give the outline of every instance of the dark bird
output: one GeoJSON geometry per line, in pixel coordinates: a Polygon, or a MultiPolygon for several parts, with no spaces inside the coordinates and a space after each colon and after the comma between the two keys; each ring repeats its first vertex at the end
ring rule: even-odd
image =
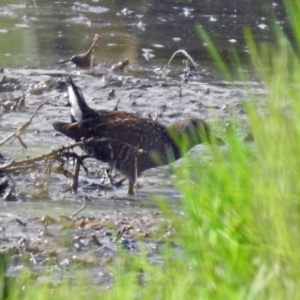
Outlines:
{"type": "Polygon", "coordinates": [[[56,130],[78,142],[82,139],[94,138],[83,144],[82,148],[89,156],[108,163],[129,178],[129,188],[128,193],[133,195],[133,188],[136,178],[145,170],[170,163],[180,158],[184,154],[178,145],[185,143],[185,152],[194,146],[205,141],[221,142],[212,135],[209,125],[201,119],[195,118],[190,118],[177,122],[170,126],[166,127],[158,122],[148,118],[139,117],[132,113],[106,110],[95,111],[87,105],[79,88],[75,86],[70,76],[67,81],[68,85],[69,99],[71,106],[71,121],[74,123],[56,122],[53,125],[56,130]]]}

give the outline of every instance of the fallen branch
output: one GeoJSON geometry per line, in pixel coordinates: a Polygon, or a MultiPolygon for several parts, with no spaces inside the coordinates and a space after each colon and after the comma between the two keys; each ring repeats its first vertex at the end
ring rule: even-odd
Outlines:
{"type": "Polygon", "coordinates": [[[32,167],[33,167],[33,163],[47,159],[59,159],[63,157],[72,157],[78,159],[79,161],[83,161],[82,160],[76,153],[71,153],[67,151],[83,144],[81,143],[83,142],[72,143],[71,145],[62,147],[56,150],[53,150],[47,153],[37,156],[18,161],[13,160],[1,166],[0,167],[0,171],[5,172],[15,171],[19,169],[26,169],[32,167]]]}
{"type": "Polygon", "coordinates": [[[43,160],[47,158],[55,158],[56,154],[57,156],[57,151],[53,150],[52,151],[38,156],[22,160],[19,161],[15,161],[13,160],[1,166],[0,167],[0,171],[8,172],[17,170],[17,167],[24,167],[24,166],[28,168],[31,163],[36,162],[43,160]]]}

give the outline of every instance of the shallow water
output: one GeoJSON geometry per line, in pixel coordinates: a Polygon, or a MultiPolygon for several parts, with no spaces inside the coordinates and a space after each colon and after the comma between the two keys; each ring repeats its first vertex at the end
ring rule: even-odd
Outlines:
{"type": "MultiPolygon", "coordinates": [[[[200,40],[197,34],[197,26],[204,28],[208,33],[225,59],[234,48],[242,58],[247,63],[248,50],[243,37],[245,28],[251,29],[257,41],[272,42],[272,32],[275,21],[281,27],[288,30],[288,20],[285,14],[281,1],[226,1],[222,0],[210,1],[125,1],[94,0],[78,2],[67,0],[63,1],[29,0],[22,1],[16,0],[12,1],[2,0],[0,6],[0,67],[22,67],[26,65],[41,68],[51,67],[54,63],[88,49],[92,37],[97,33],[101,37],[96,53],[98,63],[114,63],[126,57],[131,61],[131,65],[143,68],[165,65],[173,52],[179,49],[186,49],[204,68],[211,64],[206,49],[207,45],[200,40]]],[[[180,65],[181,59],[177,59],[174,64],[180,65]]]]}

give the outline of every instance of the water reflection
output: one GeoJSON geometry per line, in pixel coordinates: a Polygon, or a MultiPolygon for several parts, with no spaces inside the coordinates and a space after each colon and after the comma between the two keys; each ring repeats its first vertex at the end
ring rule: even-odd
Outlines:
{"type": "Polygon", "coordinates": [[[196,24],[206,29],[226,59],[227,54],[233,47],[237,49],[242,58],[247,58],[247,48],[244,42],[243,29],[248,26],[252,29],[257,40],[272,42],[272,24],[276,15],[279,25],[287,28],[287,22],[282,3],[278,1],[273,2],[252,0],[248,1],[226,1],[222,0],[208,1],[160,1],[154,0],[150,1],[96,0],[76,1],[66,0],[62,1],[32,0],[21,1],[17,0],[2,0],[0,6],[0,67],[21,67],[28,65],[43,68],[48,67],[61,59],[66,59],[77,53],[81,53],[88,48],[95,33],[99,34],[101,38],[96,55],[98,63],[114,63],[126,57],[130,58],[131,64],[163,66],[175,50],[185,49],[201,64],[205,64],[209,59],[205,49],[206,45],[199,40],[196,30],[196,24]]]}

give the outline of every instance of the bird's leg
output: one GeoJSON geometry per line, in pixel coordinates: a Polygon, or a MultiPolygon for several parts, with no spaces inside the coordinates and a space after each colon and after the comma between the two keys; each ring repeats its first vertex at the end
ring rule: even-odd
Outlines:
{"type": "MultiPolygon", "coordinates": [[[[138,149],[135,156],[134,171],[134,184],[136,184],[136,196],[138,196],[138,187],[136,183],[137,177],[137,164],[138,156],[140,153],[138,149]]],[[[142,149],[141,151],[143,151],[142,149]]]]}
{"type": "MultiPolygon", "coordinates": [[[[144,153],[144,150],[138,150],[136,153],[134,163],[134,169],[132,173],[133,173],[129,178],[129,185],[128,194],[130,195],[134,195],[134,186],[136,183],[137,175],[137,158],[140,153],[144,153]]],[[[138,193],[138,189],[136,184],[136,192],[138,193]]]]}
{"type": "MultiPolygon", "coordinates": [[[[129,185],[128,194],[130,195],[134,195],[134,190],[133,192],[134,186],[135,184],[136,186],[136,194],[138,197],[138,186],[136,183],[136,182],[138,175],[138,157],[139,155],[147,153],[145,150],[141,149],[137,149],[136,153],[135,154],[134,164],[134,168],[131,173],[131,176],[129,176],[129,185]]],[[[126,178],[123,178],[125,179],[121,179],[122,183],[126,178]]]]}
{"type": "Polygon", "coordinates": [[[86,157],[87,159],[87,155],[80,155],[82,156],[77,156],[75,165],[74,170],[74,175],[73,182],[71,186],[72,191],[75,193],[77,193],[78,185],[78,180],[80,168],[81,165],[86,169],[84,165],[83,166],[83,161],[86,157]]]}
{"type": "Polygon", "coordinates": [[[128,195],[134,195],[134,183],[131,179],[129,183],[128,195]]]}
{"type": "Polygon", "coordinates": [[[138,196],[138,187],[139,187],[137,183],[135,182],[136,196],[137,198],[138,196]]]}
{"type": "Polygon", "coordinates": [[[80,164],[78,159],[76,159],[76,161],[74,169],[74,176],[73,181],[71,187],[72,191],[75,193],[77,193],[78,185],[78,180],[80,168],[81,162],[80,164]]]}

